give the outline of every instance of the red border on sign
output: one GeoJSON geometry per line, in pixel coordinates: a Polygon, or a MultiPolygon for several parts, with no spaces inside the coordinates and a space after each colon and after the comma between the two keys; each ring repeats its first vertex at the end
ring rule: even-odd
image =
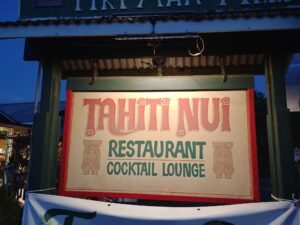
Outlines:
{"type": "Polygon", "coordinates": [[[251,162],[252,182],[252,189],[254,200],[255,201],[260,201],[259,186],[258,168],[258,164],[256,138],[256,129],[255,116],[254,95],[254,90],[252,89],[248,89],[247,91],[248,111],[249,131],[250,144],[251,158],[251,162]]]}
{"type": "Polygon", "coordinates": [[[67,172],[69,153],[69,149],[71,130],[72,111],[73,103],[73,93],[71,90],[67,90],[66,104],[65,111],[64,125],[63,142],[63,147],[61,159],[61,167],[59,185],[59,194],[62,195],[66,195],[64,194],[63,194],[66,187],[67,172]]]}
{"type": "Polygon", "coordinates": [[[137,194],[127,193],[105,192],[76,191],[66,191],[67,176],[68,164],[69,152],[71,129],[72,116],[73,104],[73,92],[70,90],[67,91],[66,107],[65,112],[64,137],[63,144],[62,161],[60,174],[59,193],[61,195],[67,196],[82,197],[101,197],[124,198],[158,200],[174,201],[197,202],[218,203],[231,204],[244,203],[255,202],[260,201],[259,191],[258,170],[257,150],[256,141],[255,111],[254,106],[254,89],[248,89],[247,92],[248,123],[249,135],[249,142],[250,150],[249,154],[250,159],[252,186],[252,199],[232,198],[201,197],[185,196],[158,195],[150,194],[137,194]]]}

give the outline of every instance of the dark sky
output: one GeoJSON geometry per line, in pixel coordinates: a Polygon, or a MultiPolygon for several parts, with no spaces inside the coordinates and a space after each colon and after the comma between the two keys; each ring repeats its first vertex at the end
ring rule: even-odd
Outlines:
{"type": "MultiPolygon", "coordinates": [[[[38,68],[38,62],[26,62],[23,60],[24,44],[24,39],[19,39],[1,40],[0,38],[0,88],[1,92],[0,97],[0,103],[25,102],[32,102],[35,100],[36,84],[38,68]]],[[[0,0],[0,21],[14,21],[18,19],[18,8],[19,10],[18,1],[20,0],[0,0]]],[[[61,97],[63,101],[65,98],[65,85],[62,85],[62,93],[61,97]]]]}
{"type": "MultiPolygon", "coordinates": [[[[14,40],[0,40],[0,88],[1,92],[0,97],[0,103],[9,102],[23,102],[34,101],[35,91],[35,87],[37,72],[37,62],[24,62],[23,57],[24,39],[16,39],[14,40]]],[[[16,20],[18,16],[18,0],[0,0],[0,21],[7,21],[16,20]]]]}
{"type": "MultiPolygon", "coordinates": [[[[0,40],[0,88],[1,92],[0,97],[0,103],[19,102],[30,102],[34,101],[35,95],[35,90],[38,66],[37,62],[27,62],[23,61],[24,39],[16,39],[12,40],[0,40]]],[[[0,21],[15,21],[18,17],[18,0],[0,0],[0,21]]],[[[264,92],[265,87],[264,80],[263,76],[257,76],[255,84],[257,89],[264,92]]],[[[298,63],[300,66],[300,56],[298,56],[293,63],[298,63]]],[[[62,94],[64,97],[65,93],[63,90],[62,94]]]]}

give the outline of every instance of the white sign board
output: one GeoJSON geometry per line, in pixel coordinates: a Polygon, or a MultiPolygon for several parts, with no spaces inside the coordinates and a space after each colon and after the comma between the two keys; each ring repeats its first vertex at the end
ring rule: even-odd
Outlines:
{"type": "Polygon", "coordinates": [[[253,90],[242,91],[200,91],[178,92],[69,92],[67,103],[62,174],[61,193],[66,195],[83,196],[103,196],[137,198],[194,201],[223,202],[244,202],[258,200],[257,163],[256,157],[253,100],[253,90]]]}

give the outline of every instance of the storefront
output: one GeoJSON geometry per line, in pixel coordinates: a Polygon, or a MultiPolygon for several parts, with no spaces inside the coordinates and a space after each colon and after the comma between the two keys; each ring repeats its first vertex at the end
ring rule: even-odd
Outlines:
{"type": "Polygon", "coordinates": [[[168,0],[146,1],[141,0],[63,1],[32,0],[21,1],[20,21],[1,23],[0,28],[1,38],[26,38],[24,60],[39,61],[43,69],[42,93],[40,110],[34,118],[29,190],[56,188],[58,124],[60,81],[66,78],[68,91],[65,127],[64,162],[60,183],[60,193],[73,196],[99,196],[211,202],[240,202],[259,201],[258,179],[253,100],[253,78],[255,74],[265,74],[268,105],[268,135],[273,195],[288,199],[294,191],[294,172],[289,117],[286,105],[284,77],[291,53],[300,52],[300,4],[297,0],[267,1],[210,1],[168,0]],[[162,185],[153,185],[153,181],[162,185]]]}

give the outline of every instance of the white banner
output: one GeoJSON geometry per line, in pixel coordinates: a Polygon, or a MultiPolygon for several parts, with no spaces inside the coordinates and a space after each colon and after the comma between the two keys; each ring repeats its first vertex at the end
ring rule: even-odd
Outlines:
{"type": "Polygon", "coordinates": [[[190,225],[224,225],[228,224],[241,225],[285,225],[300,225],[300,212],[299,207],[296,207],[294,203],[290,202],[247,203],[249,204],[230,205],[203,207],[158,207],[120,204],[86,200],[66,197],[38,194],[28,194],[26,201],[23,217],[23,225],[59,225],[78,225],[91,224],[116,225],[148,225],[152,224],[159,225],[179,224],[190,225]]]}

